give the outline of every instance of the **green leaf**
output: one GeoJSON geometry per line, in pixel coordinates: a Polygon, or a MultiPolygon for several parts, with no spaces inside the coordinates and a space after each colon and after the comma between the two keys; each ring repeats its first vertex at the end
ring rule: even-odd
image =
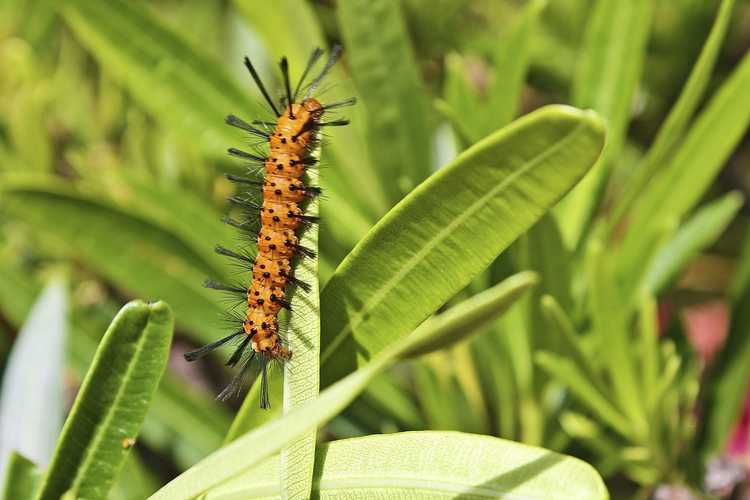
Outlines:
{"type": "Polygon", "coordinates": [[[553,378],[569,387],[575,397],[592,412],[616,431],[626,437],[630,437],[632,433],[631,425],[627,418],[617,410],[593,384],[573,361],[550,353],[541,351],[536,354],[535,362],[553,378]]]}
{"type": "Polygon", "coordinates": [[[565,353],[580,369],[584,377],[593,385],[602,392],[606,394],[606,389],[596,367],[589,354],[584,348],[582,341],[579,335],[575,330],[571,320],[557,301],[551,295],[546,295],[541,298],[542,311],[553,333],[559,336],[565,353]]]}
{"type": "MultiPolygon", "coordinates": [[[[68,340],[68,301],[66,285],[63,279],[57,278],[50,281],[33,306],[15,342],[3,375],[0,405],[0,478],[5,477],[5,463],[13,449],[43,467],[47,466],[54,450],[64,417],[64,392],[63,383],[65,345],[68,340]]],[[[4,287],[12,284],[3,282],[4,287]]]]}
{"type": "Polygon", "coordinates": [[[467,60],[455,54],[449,54],[445,61],[445,80],[444,91],[445,101],[436,101],[436,107],[450,121],[462,144],[467,147],[499,128],[506,125],[516,116],[530,60],[531,42],[539,15],[546,3],[544,0],[536,0],[529,3],[519,17],[497,40],[492,62],[491,80],[488,86],[486,99],[481,98],[478,92],[469,82],[468,76],[471,72],[467,60]]]}
{"type": "MultiPolygon", "coordinates": [[[[434,338],[444,338],[446,328],[476,330],[470,321],[475,315],[470,311],[465,309],[465,314],[460,315],[464,322],[463,326],[456,322],[437,322],[421,326],[410,335],[400,339],[386,348],[367,365],[346,377],[322,392],[318,398],[295,409],[285,415],[247,433],[203,460],[158,491],[151,499],[193,498],[257,465],[264,459],[278,452],[288,443],[300,438],[330,420],[352,402],[356,396],[364,390],[376,375],[417,347],[430,344],[434,338]]],[[[480,299],[475,306],[482,310],[486,305],[480,299]]],[[[513,293],[514,289],[510,288],[508,293],[513,293]]]]}
{"type": "Polygon", "coordinates": [[[604,370],[608,373],[612,388],[612,399],[628,418],[630,425],[636,434],[645,432],[648,427],[644,408],[639,395],[635,354],[631,348],[631,330],[629,326],[630,311],[624,306],[620,291],[619,283],[615,278],[614,261],[608,256],[602,241],[594,236],[590,241],[589,280],[589,295],[591,322],[596,345],[596,352],[600,357],[604,370]]]}
{"type": "Polygon", "coordinates": [[[397,200],[428,176],[431,168],[430,126],[427,117],[428,105],[424,86],[421,80],[399,3],[388,0],[350,0],[338,4],[337,11],[341,34],[347,48],[347,59],[350,65],[352,74],[362,97],[362,104],[366,110],[367,142],[371,156],[392,200],[397,200]]]}
{"type": "Polygon", "coordinates": [[[480,329],[493,321],[520,297],[524,292],[537,284],[540,279],[536,273],[525,271],[512,276],[500,283],[452,307],[445,312],[430,318],[423,323],[419,328],[431,328],[441,332],[441,335],[433,335],[423,343],[417,345],[403,356],[408,357],[415,357],[448,347],[462,340],[473,333],[473,329],[480,329]],[[473,325],[471,331],[465,328],[466,323],[473,325]]]}
{"type": "Polygon", "coordinates": [[[668,166],[660,172],[640,194],[638,202],[629,221],[629,228],[621,247],[622,258],[617,259],[623,276],[629,276],[640,268],[649,251],[648,247],[661,229],[670,221],[680,221],[700,199],[709,187],[725,162],[742,137],[750,122],[750,72],[750,54],[747,54],[714,96],[692,126],[668,166]]]}
{"type": "Polygon", "coordinates": [[[743,204],[744,198],[740,193],[735,191],[727,194],[718,200],[701,207],[698,211],[679,228],[675,236],[656,256],[652,262],[648,265],[642,282],[641,289],[655,295],[662,291],[685,265],[702,250],[714,243],[727,227],[743,204]]]}
{"type": "Polygon", "coordinates": [[[168,28],[150,13],[146,5],[117,0],[105,4],[83,0],[75,0],[61,4],[60,9],[65,21],[83,45],[90,50],[104,68],[133,95],[136,100],[167,127],[181,135],[186,142],[197,143],[207,155],[215,158],[224,156],[226,148],[237,140],[230,128],[224,125],[224,117],[235,109],[261,117],[261,107],[238,86],[222,66],[207,55],[201,47],[195,47],[182,37],[168,28]]]}
{"type": "Polygon", "coordinates": [[[19,453],[12,451],[8,459],[7,466],[4,475],[0,477],[2,481],[2,500],[31,500],[38,485],[41,472],[33,462],[29,460],[19,453]]]}
{"type": "MultiPolygon", "coordinates": [[[[318,259],[308,257],[297,263],[294,270],[294,276],[310,286],[309,292],[297,287],[291,300],[292,313],[289,318],[287,333],[289,348],[293,354],[293,360],[284,364],[283,406],[285,414],[315,398],[319,395],[320,379],[320,304],[318,276],[318,259]]],[[[313,473],[315,458],[316,428],[309,433],[290,444],[281,451],[281,481],[286,499],[309,499],[312,489],[313,473]]],[[[305,229],[300,239],[300,244],[318,253],[318,229],[316,224],[305,229]]],[[[318,216],[318,199],[311,201],[305,209],[306,214],[318,216]]],[[[308,169],[307,182],[311,185],[318,185],[318,173],[313,169],[308,169]]],[[[313,154],[316,158],[320,158],[320,147],[313,154]]]]}
{"type": "Polygon", "coordinates": [[[163,302],[149,304],[139,301],[134,301],[123,307],[113,321],[102,340],[93,363],[87,374],[66,421],[51,464],[43,480],[37,499],[56,499],[69,490],[74,490],[78,498],[104,498],[118,473],[130,447],[124,440],[135,439],[166,366],[172,334],[173,320],[169,307],[163,302]]]}
{"type": "Polygon", "coordinates": [[[607,123],[607,144],[601,158],[587,176],[562,203],[558,213],[563,235],[569,247],[576,248],[598,206],[613,158],[617,157],[625,140],[632,104],[640,78],[650,29],[652,0],[633,0],[625,2],[618,0],[597,0],[587,24],[582,54],[573,83],[573,105],[584,108],[592,108],[603,116],[607,123]]]}
{"type": "MultiPolygon", "coordinates": [[[[175,450],[174,455],[176,463],[185,469],[220,446],[224,435],[230,424],[228,412],[214,399],[215,395],[196,390],[167,373],[162,379],[151,407],[144,423],[144,429],[149,427],[168,428],[174,436],[190,436],[190,441],[180,439],[174,443],[175,450]]],[[[113,307],[97,307],[94,316],[77,309],[73,309],[70,327],[69,366],[79,379],[83,378],[95,353],[97,345],[112,316],[113,307]]],[[[15,326],[21,323],[33,304],[33,300],[40,290],[34,279],[30,279],[28,269],[19,265],[15,261],[0,254],[0,281],[3,285],[0,289],[0,307],[4,316],[15,326]]],[[[164,453],[170,453],[172,449],[164,449],[172,444],[143,435],[149,446],[164,453]]],[[[59,428],[51,438],[56,439],[59,433],[59,428]]],[[[50,331],[44,330],[46,336],[50,331]]],[[[62,414],[59,421],[62,425],[62,414]]]]}
{"type": "Polygon", "coordinates": [[[527,115],[469,149],[414,190],[382,219],[345,259],[322,292],[322,381],[325,386],[361,365],[385,347],[410,331],[465,286],[517,237],[534,223],[582,177],[598,156],[604,141],[603,125],[595,114],[561,106],[551,106],[527,115]]]}
{"type": "Polygon", "coordinates": [[[37,229],[43,228],[42,236],[52,252],[72,257],[94,270],[125,291],[134,291],[145,297],[163,297],[173,303],[181,323],[187,327],[197,340],[209,342],[216,339],[215,325],[224,308],[215,294],[201,286],[206,277],[214,275],[215,270],[163,225],[159,224],[158,218],[143,220],[140,210],[126,211],[105,197],[71,189],[59,182],[48,179],[6,178],[0,180],[0,188],[5,206],[17,217],[37,229]]]}
{"type": "MultiPolygon", "coordinates": [[[[359,498],[375,491],[383,498],[410,498],[415,499],[454,498],[593,499],[607,499],[608,494],[600,476],[591,466],[578,459],[495,437],[453,432],[423,431],[370,436],[336,441],[320,447],[315,476],[315,498],[342,495],[359,498]]],[[[278,483],[274,480],[278,475],[278,459],[273,457],[232,481],[209,493],[205,499],[234,498],[279,498],[278,483]]]]}
{"type": "Polygon", "coordinates": [[[618,199],[612,215],[609,219],[611,229],[627,211],[640,195],[657,170],[668,164],[668,157],[686,129],[690,119],[698,106],[707,87],[729,25],[735,0],[723,0],[719,8],[714,24],[688,79],[677,101],[671,109],[646,155],[637,167],[632,179],[627,184],[624,192],[618,199]]]}

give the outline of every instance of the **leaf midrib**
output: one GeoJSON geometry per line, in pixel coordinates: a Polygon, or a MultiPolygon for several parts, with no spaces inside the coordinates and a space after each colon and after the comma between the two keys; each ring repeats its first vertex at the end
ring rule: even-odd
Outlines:
{"type": "MultiPolygon", "coordinates": [[[[442,481],[431,478],[384,476],[350,476],[345,478],[327,479],[321,479],[314,490],[319,493],[329,493],[338,490],[351,492],[352,489],[382,491],[386,489],[409,489],[421,492],[448,492],[475,497],[492,498],[500,498],[506,500],[531,500],[540,498],[548,493],[540,491],[538,495],[514,494],[513,490],[517,487],[503,488],[501,484],[496,487],[478,485],[449,481],[442,481]]],[[[278,486],[276,482],[252,488],[241,488],[224,491],[221,496],[241,493],[249,497],[270,496],[278,494],[278,486]]]]}
{"type": "Polygon", "coordinates": [[[495,187],[482,196],[457,217],[442,229],[417,252],[407,262],[391,279],[387,281],[364,303],[362,308],[356,312],[336,335],[329,346],[321,355],[321,363],[325,363],[349,333],[358,325],[371,309],[377,305],[403,278],[407,274],[417,266],[419,262],[462,223],[515,180],[525,174],[535,166],[569,142],[585,125],[586,121],[581,121],[562,139],[510,175],[495,187]]]}
{"type": "Polygon", "coordinates": [[[111,405],[112,411],[108,412],[105,417],[100,423],[96,425],[96,430],[94,436],[85,452],[85,457],[80,466],[77,473],[71,489],[76,491],[86,476],[91,462],[96,454],[94,453],[105,434],[104,430],[109,429],[111,420],[117,411],[113,409],[118,407],[126,388],[129,384],[127,381],[131,379],[131,374],[134,368],[138,363],[140,355],[147,340],[145,333],[151,323],[151,311],[149,307],[148,315],[146,319],[145,325],[141,330],[135,351],[128,365],[123,378],[126,382],[119,385],[118,389],[111,405]]]}

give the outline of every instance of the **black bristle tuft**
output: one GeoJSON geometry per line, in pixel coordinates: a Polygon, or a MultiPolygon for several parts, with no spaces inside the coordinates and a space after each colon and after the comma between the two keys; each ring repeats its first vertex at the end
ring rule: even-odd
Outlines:
{"type": "Polygon", "coordinates": [[[287,103],[286,104],[288,107],[288,115],[290,119],[294,119],[295,117],[293,113],[292,107],[294,103],[293,97],[291,91],[289,72],[288,61],[286,57],[282,57],[280,64],[280,68],[282,73],[286,94],[287,103]]]}
{"type": "Polygon", "coordinates": [[[270,97],[257,72],[253,66],[249,58],[246,56],[244,60],[245,65],[262,94],[270,106],[277,117],[279,117],[280,113],[276,107],[274,103],[270,97]]]}
{"type": "Polygon", "coordinates": [[[301,254],[305,256],[310,258],[314,258],[316,256],[316,252],[313,250],[306,247],[300,245],[296,245],[296,250],[301,254]]]}
{"type": "Polygon", "coordinates": [[[309,58],[305,68],[299,80],[294,92],[293,97],[293,101],[296,101],[300,90],[303,85],[306,78],[308,74],[317,61],[323,54],[325,52],[320,48],[318,47],[314,49],[309,58]]]}
{"type": "Polygon", "coordinates": [[[227,151],[229,155],[242,159],[251,161],[264,163],[268,158],[261,157],[235,148],[229,148],[227,151]]]}
{"type": "Polygon", "coordinates": [[[270,401],[268,389],[267,371],[268,359],[262,355],[261,360],[261,378],[260,401],[260,409],[270,409],[270,401]]]}
{"type": "Polygon", "coordinates": [[[201,358],[210,352],[225,344],[231,340],[244,333],[244,330],[240,330],[214,342],[208,344],[198,349],[185,353],[184,357],[187,361],[191,362],[201,358]]]}
{"type": "Polygon", "coordinates": [[[289,281],[289,282],[303,290],[308,293],[311,291],[311,287],[308,283],[301,280],[293,276],[286,276],[289,281]]]}
{"type": "Polygon", "coordinates": [[[204,282],[203,286],[206,288],[215,290],[220,291],[243,294],[243,295],[247,293],[247,290],[237,286],[230,285],[219,283],[215,281],[209,279],[204,282]]]}
{"type": "MultiPolygon", "coordinates": [[[[231,357],[227,360],[226,366],[234,367],[238,363],[251,340],[251,338],[248,334],[246,337],[235,350],[231,357]]],[[[254,350],[251,356],[251,358],[254,354],[254,350]]]]}
{"type": "Polygon", "coordinates": [[[222,246],[218,245],[214,249],[215,253],[245,262],[252,264],[255,261],[250,256],[241,254],[230,250],[222,246]]]}
{"type": "Polygon", "coordinates": [[[254,127],[238,117],[234,115],[228,115],[226,118],[226,123],[231,126],[238,128],[257,136],[263,138],[267,140],[270,135],[254,127]]]}

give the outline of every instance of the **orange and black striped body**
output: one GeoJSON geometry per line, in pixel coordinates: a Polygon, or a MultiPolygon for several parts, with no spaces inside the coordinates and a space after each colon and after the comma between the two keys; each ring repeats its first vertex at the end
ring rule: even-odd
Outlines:
{"type": "Polygon", "coordinates": [[[262,130],[233,115],[227,116],[227,123],[248,133],[255,138],[262,138],[268,149],[265,155],[244,152],[234,148],[229,149],[230,155],[257,163],[263,179],[256,179],[227,175],[230,181],[252,187],[249,192],[228,199],[246,210],[246,220],[237,221],[227,218],[228,223],[244,231],[252,231],[252,236],[257,242],[257,254],[252,258],[246,250],[238,252],[219,246],[215,249],[218,253],[240,261],[250,272],[246,282],[233,286],[207,281],[207,287],[242,296],[247,305],[240,329],[219,340],[185,355],[190,362],[233,340],[239,343],[227,364],[231,366],[241,365],[240,372],[220,395],[222,399],[239,391],[243,376],[252,360],[260,361],[262,379],[261,394],[261,407],[268,407],[266,368],[269,361],[287,359],[292,355],[283,345],[279,324],[279,314],[283,308],[290,309],[289,297],[293,286],[307,288],[306,284],[294,277],[294,264],[298,258],[314,256],[314,252],[299,245],[300,234],[306,225],[317,222],[317,218],[305,214],[306,201],[320,193],[319,187],[306,185],[306,169],[318,161],[310,156],[320,127],[344,125],[349,121],[339,120],[325,123],[320,120],[326,110],[354,104],[354,98],[325,106],[310,96],[339,56],[339,49],[332,50],[320,74],[305,87],[306,96],[297,103],[297,93],[302,89],[307,75],[322,54],[321,49],[315,49],[293,94],[290,88],[287,61],[283,57],[280,65],[284,77],[286,96],[278,108],[267,92],[250,61],[246,57],[245,64],[276,117],[275,122],[259,122],[273,130],[262,130]],[[260,202],[253,200],[253,193],[260,196],[260,202]]]}

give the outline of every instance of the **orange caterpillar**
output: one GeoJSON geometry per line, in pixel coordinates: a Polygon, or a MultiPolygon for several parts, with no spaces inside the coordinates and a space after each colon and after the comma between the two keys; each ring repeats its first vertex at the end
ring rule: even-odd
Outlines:
{"type": "Polygon", "coordinates": [[[341,51],[334,47],[321,71],[306,88],[305,97],[298,103],[297,98],[307,76],[323,53],[319,48],[313,52],[294,92],[291,91],[287,59],[282,57],[280,66],[284,81],[285,95],[278,108],[271,98],[249,59],[245,57],[245,65],[276,117],[276,122],[252,122],[267,127],[266,132],[233,115],[227,117],[227,123],[267,142],[269,151],[264,155],[250,153],[233,148],[229,148],[230,155],[248,161],[250,170],[262,174],[262,179],[226,175],[230,181],[254,187],[263,196],[260,205],[249,197],[233,196],[228,201],[245,209],[248,218],[238,221],[227,218],[226,222],[257,237],[257,252],[255,256],[217,246],[215,252],[237,260],[252,272],[249,286],[233,286],[206,281],[207,287],[242,296],[247,305],[245,316],[236,319],[242,323],[241,329],[219,340],[184,355],[188,361],[193,361],[232,340],[240,341],[227,363],[230,367],[241,363],[239,372],[218,397],[224,399],[238,392],[251,361],[259,360],[262,379],[260,406],[265,409],[269,405],[267,389],[267,365],[269,361],[287,359],[292,355],[284,346],[280,335],[278,316],[282,308],[291,309],[287,298],[290,284],[308,290],[308,285],[293,277],[293,261],[298,256],[314,257],[314,252],[300,245],[298,235],[305,225],[317,222],[317,217],[304,215],[304,201],[320,194],[320,189],[304,183],[305,170],[317,162],[310,154],[317,141],[319,127],[345,125],[347,120],[321,121],[323,114],[328,110],[354,104],[354,98],[325,106],[310,96],[339,57],[341,51]]]}

